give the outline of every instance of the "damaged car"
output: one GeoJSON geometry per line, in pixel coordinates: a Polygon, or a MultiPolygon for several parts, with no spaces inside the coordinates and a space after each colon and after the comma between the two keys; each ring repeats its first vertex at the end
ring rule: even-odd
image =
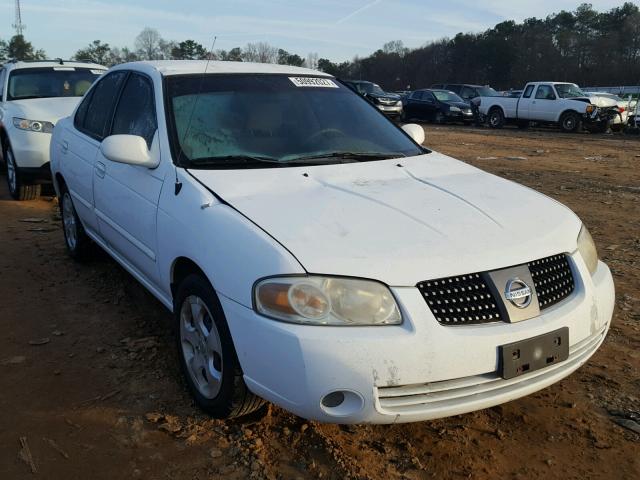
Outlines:
{"type": "Polygon", "coordinates": [[[374,106],[333,77],[314,70],[278,65],[205,61],[163,61],[117,65],[94,84],[72,115],[56,124],[51,145],[51,168],[60,205],[65,245],[72,258],[88,260],[93,242],[106,251],[173,313],[179,359],[188,387],[199,406],[216,418],[232,418],[252,413],[268,401],[304,418],[333,423],[398,423],[440,418],[486,408],[536,392],[570,375],[596,352],[607,334],[614,305],[614,286],[609,269],[600,259],[588,229],[571,210],[545,195],[423,147],[424,131],[418,124],[394,125],[374,106]]]}

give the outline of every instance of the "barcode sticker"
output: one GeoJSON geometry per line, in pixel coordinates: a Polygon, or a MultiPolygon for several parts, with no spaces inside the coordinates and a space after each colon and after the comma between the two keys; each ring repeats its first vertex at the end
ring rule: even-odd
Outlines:
{"type": "Polygon", "coordinates": [[[330,79],[326,78],[312,77],[289,77],[292,83],[297,87],[327,88],[339,88],[337,84],[330,79]]]}

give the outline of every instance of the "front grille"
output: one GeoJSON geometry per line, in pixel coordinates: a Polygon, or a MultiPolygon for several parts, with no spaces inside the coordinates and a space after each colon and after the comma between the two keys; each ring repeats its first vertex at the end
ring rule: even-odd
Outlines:
{"type": "MultiPolygon", "coordinates": [[[[464,275],[420,282],[417,286],[437,321],[444,325],[469,325],[503,321],[510,321],[502,314],[498,304],[503,299],[496,299],[488,283],[488,277],[482,273],[464,275]]],[[[569,262],[565,254],[560,254],[529,262],[527,265],[534,282],[534,287],[538,298],[540,310],[548,308],[560,302],[572,294],[575,287],[573,276],[569,262]]]]}
{"type": "Polygon", "coordinates": [[[533,279],[535,288],[538,298],[540,309],[541,311],[558,303],[570,295],[574,291],[575,285],[571,269],[566,255],[561,254],[530,262],[528,266],[533,279]]]}
{"type": "Polygon", "coordinates": [[[446,325],[475,324],[494,322],[502,319],[495,299],[482,275],[476,273],[472,274],[429,281],[421,282],[418,287],[438,322],[446,325]]]}

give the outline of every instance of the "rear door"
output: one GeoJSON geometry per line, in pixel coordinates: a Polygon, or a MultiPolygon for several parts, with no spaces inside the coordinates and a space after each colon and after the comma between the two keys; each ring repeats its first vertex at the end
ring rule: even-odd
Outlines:
{"type": "Polygon", "coordinates": [[[533,100],[533,93],[535,89],[535,85],[531,84],[528,84],[522,94],[519,100],[517,100],[517,117],[527,120],[532,119],[531,114],[531,107],[533,100]]]}
{"type": "Polygon", "coordinates": [[[101,142],[106,134],[112,116],[113,99],[116,98],[126,76],[124,72],[111,73],[100,79],[84,98],[77,109],[72,125],[62,131],[58,143],[53,147],[59,149],[57,153],[60,162],[60,168],[72,197],[75,208],[86,229],[91,233],[99,234],[94,209],[93,182],[94,162],[101,142]]]}
{"type": "MultiPolygon", "coordinates": [[[[154,169],[114,162],[108,159],[98,150],[95,167],[94,184],[95,208],[101,235],[111,249],[150,281],[158,285],[156,225],[158,203],[166,169],[166,164],[162,162],[154,169]]],[[[156,108],[156,99],[153,82],[149,77],[137,72],[131,72],[127,79],[116,107],[110,131],[110,135],[123,134],[140,136],[145,140],[151,156],[160,159],[160,154],[156,108]]]]}

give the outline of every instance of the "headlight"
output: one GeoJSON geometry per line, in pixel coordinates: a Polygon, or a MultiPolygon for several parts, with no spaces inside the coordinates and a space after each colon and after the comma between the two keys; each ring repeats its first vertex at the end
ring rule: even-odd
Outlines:
{"type": "Polygon", "coordinates": [[[578,237],[577,242],[578,250],[584,261],[590,273],[593,275],[597,269],[598,261],[598,253],[594,242],[587,228],[583,225],[578,237]]]}
{"type": "Polygon", "coordinates": [[[461,112],[461,109],[455,106],[451,106],[450,109],[451,112],[461,112]]]}
{"type": "Polygon", "coordinates": [[[13,123],[14,127],[23,130],[37,132],[46,133],[50,133],[53,131],[54,125],[50,122],[45,121],[31,120],[21,118],[13,117],[13,123]]]}
{"type": "Polygon", "coordinates": [[[383,284],[375,281],[334,277],[310,276],[300,276],[298,277],[276,277],[265,279],[257,283],[254,290],[254,305],[257,312],[274,319],[301,324],[350,326],[371,325],[396,325],[402,322],[399,308],[389,288],[383,284]]]}
{"type": "Polygon", "coordinates": [[[398,106],[402,106],[402,101],[400,100],[398,101],[397,101],[395,105],[398,106]]]}

